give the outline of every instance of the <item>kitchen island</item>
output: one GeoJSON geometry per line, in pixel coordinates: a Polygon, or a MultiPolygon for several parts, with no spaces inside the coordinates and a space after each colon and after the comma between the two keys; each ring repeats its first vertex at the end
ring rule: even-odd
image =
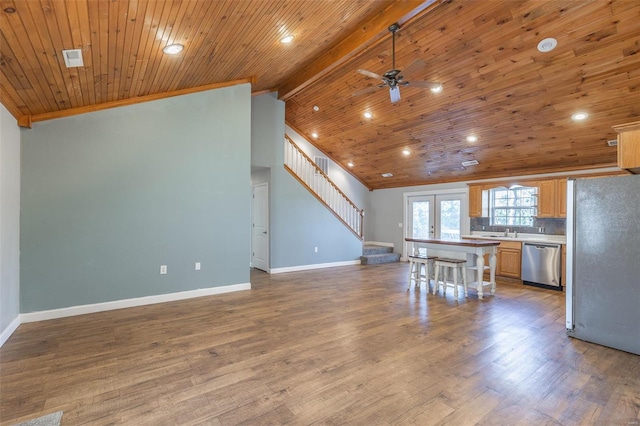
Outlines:
{"type": "Polygon", "coordinates": [[[432,239],[423,239],[405,238],[405,241],[411,243],[411,252],[417,255],[419,248],[425,248],[428,254],[429,249],[435,250],[439,249],[458,252],[475,255],[475,259],[476,263],[475,267],[477,274],[477,279],[475,283],[479,299],[483,299],[483,286],[491,286],[491,295],[495,294],[496,283],[495,280],[497,247],[501,243],[498,241],[467,239],[454,240],[432,239]],[[484,257],[484,253],[489,253],[490,281],[486,283],[483,278],[485,262],[484,257]]]}

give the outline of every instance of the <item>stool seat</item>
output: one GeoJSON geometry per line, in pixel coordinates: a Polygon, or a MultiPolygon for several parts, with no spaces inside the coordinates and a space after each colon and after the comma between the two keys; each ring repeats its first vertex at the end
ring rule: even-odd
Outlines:
{"type": "Polygon", "coordinates": [[[454,297],[458,299],[458,272],[460,271],[462,275],[462,283],[464,290],[464,296],[468,297],[467,281],[466,274],[466,260],[461,259],[443,258],[438,258],[435,262],[435,281],[433,293],[435,295],[441,285],[443,289],[443,294],[446,295],[446,287],[453,287],[454,291],[454,297]],[[447,281],[449,269],[453,271],[453,284],[447,281]],[[438,279],[442,268],[443,280],[441,281],[438,279]]]}
{"type": "Polygon", "coordinates": [[[438,258],[435,256],[415,255],[408,256],[410,265],[409,280],[407,290],[411,288],[412,284],[419,288],[421,283],[425,282],[427,293],[429,290],[429,279],[430,275],[429,270],[429,264],[434,262],[433,261],[438,258]],[[422,272],[424,267],[424,273],[422,272]]]}

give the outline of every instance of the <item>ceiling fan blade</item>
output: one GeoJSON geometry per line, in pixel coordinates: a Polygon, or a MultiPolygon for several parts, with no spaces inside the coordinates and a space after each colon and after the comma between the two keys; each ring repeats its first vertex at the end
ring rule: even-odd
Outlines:
{"type": "Polygon", "coordinates": [[[383,76],[380,75],[370,71],[361,69],[358,69],[357,71],[362,74],[369,77],[381,80],[383,80],[383,76]]]}
{"type": "Polygon", "coordinates": [[[366,94],[371,93],[377,90],[381,86],[373,86],[353,93],[352,96],[358,96],[366,94]]]}
{"type": "Polygon", "coordinates": [[[440,83],[428,81],[409,81],[411,82],[407,82],[409,87],[419,87],[433,89],[437,90],[442,88],[442,86],[440,83]]]}
{"type": "Polygon", "coordinates": [[[411,63],[402,73],[403,77],[410,79],[410,76],[417,73],[426,67],[426,62],[425,62],[421,59],[417,59],[411,63]]]}
{"type": "Polygon", "coordinates": [[[396,103],[396,102],[400,101],[400,88],[397,86],[393,86],[395,87],[390,87],[390,98],[392,103],[396,103]]]}

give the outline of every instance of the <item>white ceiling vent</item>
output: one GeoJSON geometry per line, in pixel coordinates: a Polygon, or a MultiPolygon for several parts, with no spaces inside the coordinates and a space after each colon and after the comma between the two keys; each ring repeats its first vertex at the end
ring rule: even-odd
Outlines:
{"type": "Polygon", "coordinates": [[[608,146],[613,147],[618,145],[618,143],[617,139],[613,140],[608,140],[607,143],[608,146]]]}
{"type": "Polygon", "coordinates": [[[471,161],[466,161],[462,162],[462,166],[466,167],[476,165],[477,165],[480,163],[476,160],[469,160],[471,161]]]}
{"type": "Polygon", "coordinates": [[[67,68],[76,67],[83,67],[83,62],[82,53],[81,49],[74,49],[72,50],[62,50],[64,60],[67,68]]]}
{"type": "Polygon", "coordinates": [[[386,178],[391,177],[393,177],[393,174],[391,173],[382,173],[381,176],[386,178]]]}

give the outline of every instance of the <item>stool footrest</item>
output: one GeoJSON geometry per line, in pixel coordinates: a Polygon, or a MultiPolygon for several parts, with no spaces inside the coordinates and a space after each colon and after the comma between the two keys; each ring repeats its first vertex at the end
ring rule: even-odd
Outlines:
{"type": "Polygon", "coordinates": [[[458,264],[466,263],[466,260],[462,259],[458,259],[442,258],[438,258],[437,260],[438,262],[442,262],[458,264]]]}

